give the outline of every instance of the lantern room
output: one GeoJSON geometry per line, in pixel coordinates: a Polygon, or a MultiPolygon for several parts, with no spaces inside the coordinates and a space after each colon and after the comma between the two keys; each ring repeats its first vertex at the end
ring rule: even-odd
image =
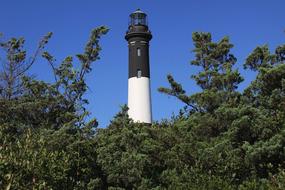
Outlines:
{"type": "Polygon", "coordinates": [[[130,14],[129,26],[131,26],[142,25],[147,26],[147,15],[139,9],[136,10],[136,11],[130,14]]]}

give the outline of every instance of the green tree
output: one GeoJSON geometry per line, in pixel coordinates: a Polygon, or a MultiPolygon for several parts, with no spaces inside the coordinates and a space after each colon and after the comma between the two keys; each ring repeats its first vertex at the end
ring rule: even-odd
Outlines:
{"type": "MultiPolygon", "coordinates": [[[[88,101],[83,97],[87,89],[87,85],[85,82],[85,77],[91,70],[93,62],[99,59],[99,53],[101,49],[99,42],[100,37],[108,32],[107,27],[98,27],[92,31],[90,38],[86,45],[84,53],[77,55],[80,65],[79,69],[74,68],[73,63],[73,58],[69,55],[57,68],[55,65],[55,59],[47,52],[42,51],[43,46],[38,50],[51,66],[54,73],[55,80],[54,83],[47,83],[28,76],[23,72],[18,76],[18,70],[8,70],[15,72],[10,75],[15,76],[13,80],[20,81],[22,90],[20,94],[14,95],[8,95],[15,90],[13,85],[2,85],[2,91],[9,96],[3,96],[0,100],[0,168],[0,185],[6,189],[89,189],[100,188],[103,184],[101,177],[100,167],[96,161],[97,155],[94,147],[96,146],[93,137],[95,134],[97,123],[95,119],[90,121],[85,119],[89,112],[83,107],[88,101]]],[[[7,64],[20,65],[25,62],[25,54],[23,48],[23,40],[12,39],[6,43],[8,48],[16,48],[12,51],[6,51],[8,59],[7,64]]],[[[51,36],[51,32],[44,39],[44,46],[51,36]]],[[[23,71],[27,71],[31,65],[23,66],[23,71]]],[[[2,44],[4,49],[6,50],[6,46],[2,44]]]]}
{"type": "Polygon", "coordinates": [[[159,88],[160,92],[176,97],[180,100],[188,105],[195,112],[211,113],[223,103],[232,101],[234,103],[237,96],[236,90],[239,83],[243,81],[243,79],[240,75],[238,71],[233,69],[234,64],[236,63],[236,59],[233,54],[230,53],[230,50],[233,46],[229,41],[228,37],[225,37],[216,43],[212,42],[212,38],[210,33],[201,33],[195,32],[192,36],[193,41],[195,47],[193,51],[195,54],[195,60],[191,61],[191,65],[198,66],[202,69],[198,74],[190,76],[196,81],[198,86],[200,86],[203,91],[201,93],[197,93],[193,95],[188,96],[183,88],[181,84],[177,83],[171,75],[167,76],[171,88],[159,88]]]}
{"type": "Polygon", "coordinates": [[[275,52],[271,54],[268,47],[266,46],[257,47],[248,57],[244,65],[245,68],[249,68],[254,71],[257,71],[257,77],[244,92],[245,103],[255,108],[255,115],[251,121],[251,125],[247,126],[248,135],[251,137],[249,143],[245,145],[248,159],[260,176],[267,177],[271,171],[271,173],[276,173],[279,166],[284,167],[285,154],[282,147],[284,147],[285,113],[285,70],[284,59],[285,61],[285,45],[281,45],[276,48],[275,52]]]}
{"type": "Polygon", "coordinates": [[[0,47],[4,51],[6,55],[6,59],[1,59],[2,65],[2,69],[0,73],[0,95],[1,99],[7,99],[9,100],[13,98],[23,94],[24,89],[23,88],[23,83],[21,79],[35,62],[37,57],[38,57],[45,47],[45,46],[52,34],[53,33],[48,33],[40,42],[33,56],[28,59],[26,57],[26,52],[23,48],[25,42],[24,38],[18,38],[20,39],[12,38],[7,41],[0,41],[0,47]]]}

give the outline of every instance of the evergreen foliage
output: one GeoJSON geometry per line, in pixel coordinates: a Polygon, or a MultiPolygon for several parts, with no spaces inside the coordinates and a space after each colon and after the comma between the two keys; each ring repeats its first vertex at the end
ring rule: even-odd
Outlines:
{"type": "Polygon", "coordinates": [[[127,115],[128,107],[124,106],[107,127],[98,129],[96,119],[87,120],[88,111],[84,108],[88,101],[84,98],[87,88],[85,76],[91,72],[93,63],[98,60],[101,47],[99,43],[100,37],[107,33],[107,27],[99,27],[93,30],[83,53],[75,56],[68,56],[57,66],[55,58],[44,48],[53,34],[48,33],[40,42],[33,56],[29,60],[24,49],[24,39],[13,38],[7,41],[1,41],[0,46],[5,54],[5,63],[0,73],[0,189],[156,189],[222,189],[258,190],[263,189],[285,189],[285,45],[278,46],[273,54],[267,46],[256,47],[243,64],[245,69],[256,71],[257,77],[242,93],[236,89],[243,79],[238,70],[233,68],[237,60],[231,52],[232,45],[227,36],[214,43],[210,33],[193,33],[195,59],[191,61],[192,65],[200,68],[198,73],[192,76],[201,89],[199,93],[187,95],[182,85],[175,81],[172,75],[167,76],[170,87],[159,87],[160,92],[174,97],[186,104],[179,114],[171,118],[148,125],[133,122],[127,115]],[[29,70],[40,55],[46,60],[54,74],[54,83],[49,83],[28,75],[29,70]],[[79,64],[75,64],[73,60],[78,60],[79,64]]]}

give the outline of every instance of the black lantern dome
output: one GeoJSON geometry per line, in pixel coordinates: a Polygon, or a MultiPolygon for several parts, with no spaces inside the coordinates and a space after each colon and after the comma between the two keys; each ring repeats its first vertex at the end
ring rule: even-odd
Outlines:
{"type": "Polygon", "coordinates": [[[136,10],[136,11],[130,14],[130,18],[129,25],[143,25],[147,26],[147,15],[139,9],[136,10]]]}
{"type": "Polygon", "coordinates": [[[129,23],[128,30],[126,33],[126,37],[125,35],[126,40],[130,40],[129,39],[134,37],[138,37],[145,38],[143,39],[149,41],[152,37],[151,33],[148,28],[147,18],[147,14],[143,12],[139,9],[137,9],[137,10],[129,15],[129,23]]]}

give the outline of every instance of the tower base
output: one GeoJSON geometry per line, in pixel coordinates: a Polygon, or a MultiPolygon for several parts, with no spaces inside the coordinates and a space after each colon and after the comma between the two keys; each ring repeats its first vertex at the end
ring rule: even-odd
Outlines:
{"type": "Polygon", "coordinates": [[[151,103],[150,86],[150,79],[146,77],[133,77],[128,79],[128,105],[129,109],[128,113],[130,118],[132,118],[135,122],[146,123],[152,123],[151,103]]]}

